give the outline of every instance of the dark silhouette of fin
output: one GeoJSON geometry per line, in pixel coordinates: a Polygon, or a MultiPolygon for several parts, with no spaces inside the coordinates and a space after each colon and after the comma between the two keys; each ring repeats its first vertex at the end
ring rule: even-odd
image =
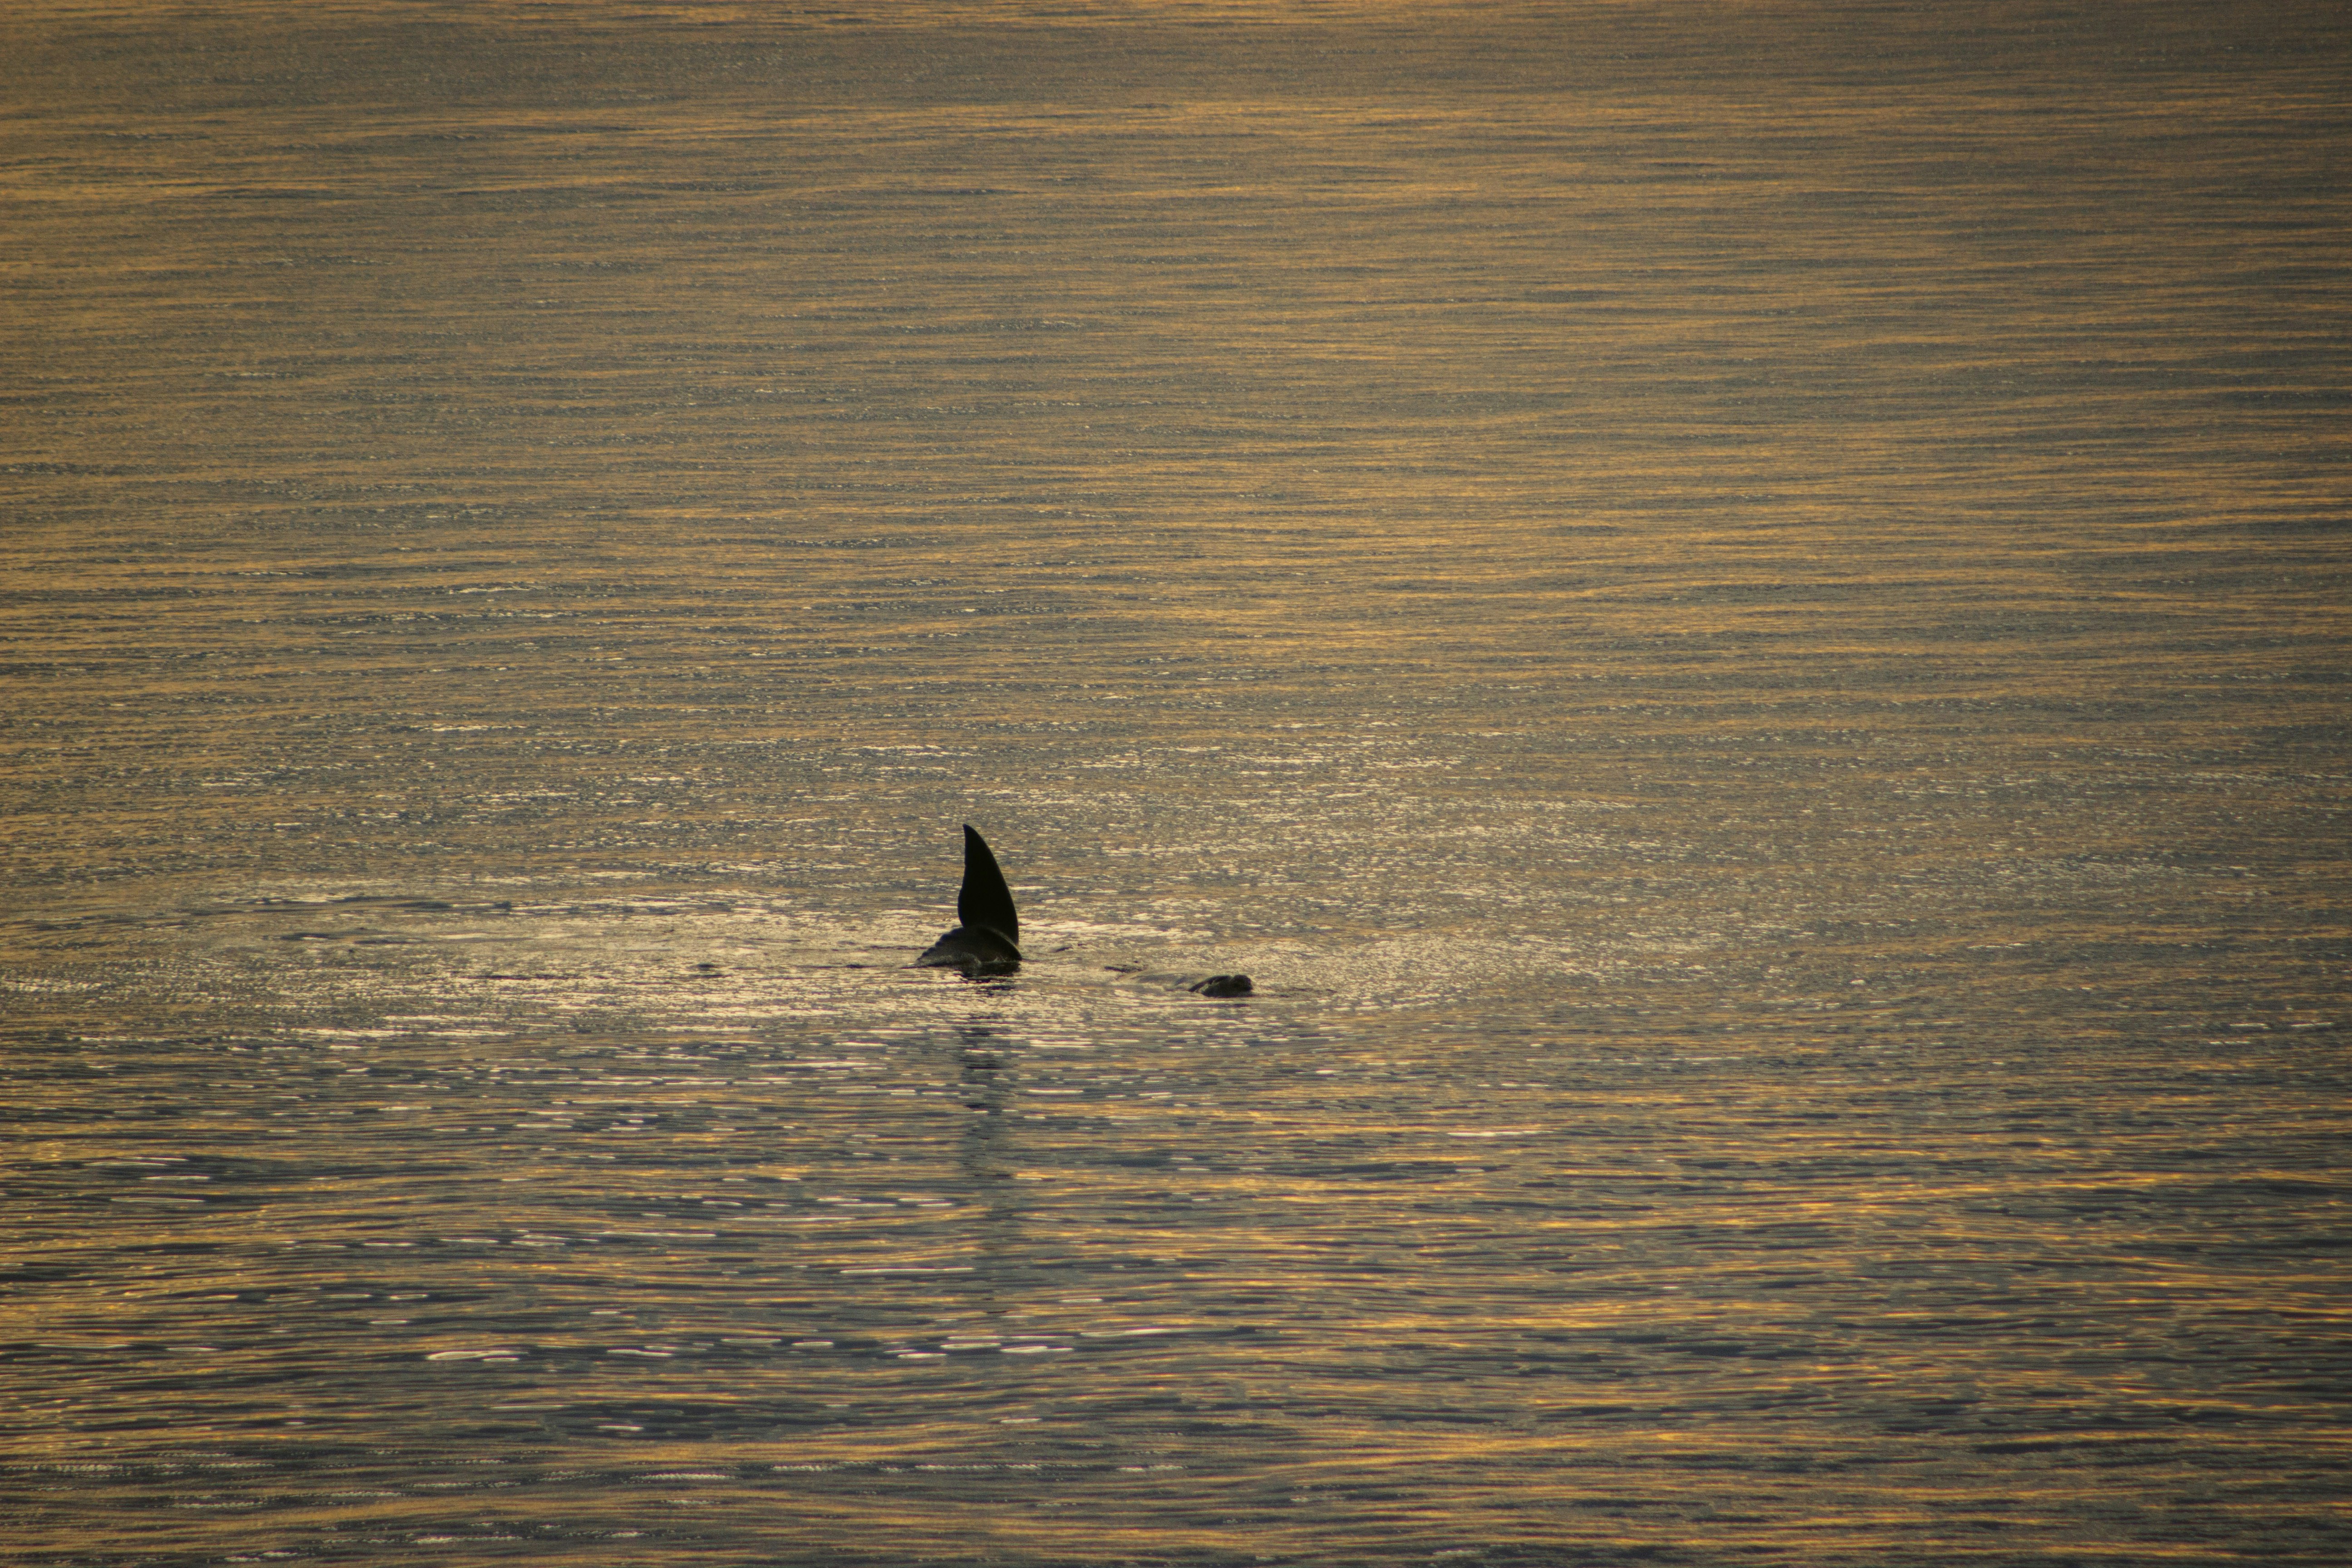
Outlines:
{"type": "Polygon", "coordinates": [[[1226,998],[1254,994],[1252,979],[1246,974],[1230,973],[1213,975],[1187,986],[1188,991],[1213,998],[1226,998]]]}
{"type": "Polygon", "coordinates": [[[1018,967],[1023,958],[1018,947],[1018,919],[1012,895],[991,849],[980,834],[968,824],[964,826],[966,854],[964,874],[957,905],[961,925],[945,933],[916,960],[918,966],[959,968],[969,974],[1002,973],[1018,967]]]}
{"type": "Polygon", "coordinates": [[[984,929],[1001,936],[1016,950],[1019,938],[1018,919],[1013,897],[992,850],[978,831],[965,824],[965,868],[958,901],[958,916],[962,927],[984,929]]]}

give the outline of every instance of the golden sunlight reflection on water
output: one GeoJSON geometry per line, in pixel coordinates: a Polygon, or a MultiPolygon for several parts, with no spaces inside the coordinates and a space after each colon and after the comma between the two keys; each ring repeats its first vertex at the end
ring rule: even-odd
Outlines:
{"type": "Polygon", "coordinates": [[[1,430],[5,1149],[6,1554],[45,1567],[233,1561],[1947,1563],[2340,1561],[2344,879],[2342,28],[2297,6],[1888,13],[1865,7],[908,6],[885,15],[572,4],[189,16],[135,5],[50,5],[2,22],[20,107],[0,163],[1,430]],[[985,828],[1020,898],[1026,965],[987,984],[905,965],[950,920],[959,822],[985,828]],[[1238,969],[1257,994],[1213,1003],[1182,983],[1238,969]]]}

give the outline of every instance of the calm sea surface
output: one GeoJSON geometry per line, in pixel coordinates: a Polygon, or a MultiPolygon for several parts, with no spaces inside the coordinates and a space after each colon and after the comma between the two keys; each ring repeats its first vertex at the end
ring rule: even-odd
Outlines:
{"type": "Polygon", "coordinates": [[[546,5],[149,7],[30,0],[0,32],[0,1557],[36,1568],[236,1563],[667,1564],[2339,1564],[2352,1558],[2347,1028],[2352,34],[2325,5],[788,6],[546,5]],[[989,835],[1021,899],[1028,966],[989,984],[907,965],[952,919],[962,822],[989,835]],[[1224,969],[1256,976],[1245,1002],[1181,989],[1224,969]]]}

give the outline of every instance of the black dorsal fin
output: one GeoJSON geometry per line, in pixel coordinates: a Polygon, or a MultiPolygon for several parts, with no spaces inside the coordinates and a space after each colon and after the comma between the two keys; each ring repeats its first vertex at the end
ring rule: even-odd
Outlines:
{"type": "Polygon", "coordinates": [[[1018,920],[1013,897],[990,847],[979,833],[968,824],[964,826],[965,842],[965,868],[958,902],[958,919],[964,927],[993,931],[1016,948],[1019,941],[1018,920]]]}

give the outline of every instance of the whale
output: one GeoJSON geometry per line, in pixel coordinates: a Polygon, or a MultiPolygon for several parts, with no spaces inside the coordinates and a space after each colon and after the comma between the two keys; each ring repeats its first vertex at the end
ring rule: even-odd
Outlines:
{"type": "Polygon", "coordinates": [[[967,823],[964,826],[964,869],[956,909],[960,924],[945,932],[915,961],[919,967],[956,968],[969,974],[1003,973],[1018,968],[1024,959],[1018,946],[1019,922],[1013,900],[992,849],[979,832],[967,823]]]}
{"type": "MultiPolygon", "coordinates": [[[[915,960],[916,967],[956,968],[968,977],[1003,974],[1017,969],[1024,961],[1019,947],[1019,918],[1013,898],[992,850],[977,829],[965,823],[963,875],[957,900],[958,925],[945,932],[915,960]]],[[[1216,974],[1183,986],[1188,992],[1223,1000],[1253,994],[1253,983],[1246,973],[1216,974]]]]}

